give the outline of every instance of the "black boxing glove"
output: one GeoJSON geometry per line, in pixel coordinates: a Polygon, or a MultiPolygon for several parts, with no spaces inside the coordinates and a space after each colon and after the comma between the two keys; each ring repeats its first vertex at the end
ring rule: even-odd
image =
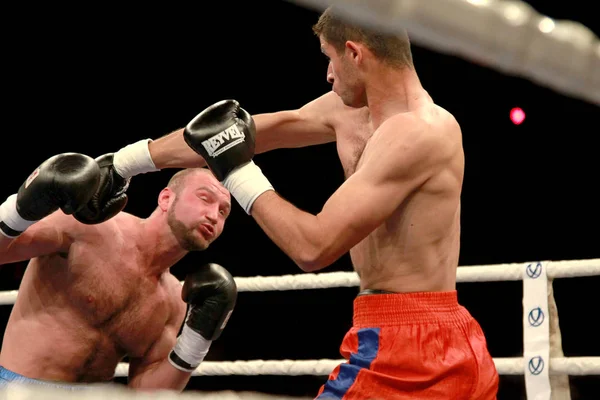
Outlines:
{"type": "Polygon", "coordinates": [[[118,174],[113,165],[113,153],[108,153],[95,159],[99,167],[100,171],[100,183],[96,191],[89,202],[72,216],[84,224],[97,224],[105,221],[113,217],[118,213],[126,206],[128,199],[126,192],[131,178],[125,179],[118,174]]]}
{"type": "Polygon", "coordinates": [[[170,363],[176,368],[188,372],[194,371],[200,364],[208,352],[212,341],[217,339],[221,334],[227,323],[234,308],[237,298],[237,289],[234,279],[226,269],[217,264],[211,263],[202,267],[197,271],[187,275],[182,288],[182,299],[190,305],[183,330],[169,356],[170,363]]]}
{"type": "Polygon", "coordinates": [[[232,170],[251,161],[254,155],[255,145],[255,126],[254,121],[250,114],[242,108],[236,100],[223,100],[208,107],[187,124],[184,130],[184,139],[189,146],[205,160],[208,166],[219,181],[223,181],[232,170]]]}
{"type": "Polygon", "coordinates": [[[72,214],[78,211],[88,203],[100,184],[100,170],[98,164],[90,157],[77,153],[62,153],[48,159],[35,169],[21,186],[17,193],[10,196],[0,207],[0,232],[8,237],[13,238],[25,231],[29,226],[60,208],[66,214],[72,214]]]}
{"type": "Polygon", "coordinates": [[[273,190],[272,186],[252,160],[255,149],[255,133],[256,129],[254,121],[250,114],[242,108],[236,100],[222,100],[204,110],[188,123],[184,130],[184,139],[189,146],[204,159],[210,169],[216,177],[231,193],[249,215],[252,205],[258,196],[268,190],[273,190]]]}

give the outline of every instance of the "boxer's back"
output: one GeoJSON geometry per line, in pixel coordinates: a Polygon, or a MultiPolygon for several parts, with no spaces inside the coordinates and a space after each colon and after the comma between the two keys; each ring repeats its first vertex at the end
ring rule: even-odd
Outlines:
{"type": "MultiPolygon", "coordinates": [[[[464,159],[460,127],[448,112],[430,102],[425,102],[409,113],[388,119],[384,124],[393,124],[398,136],[389,140],[404,140],[403,132],[410,130],[412,125],[418,124],[425,130],[424,134],[436,136],[436,140],[442,148],[445,158],[436,164],[436,169],[425,183],[412,192],[390,217],[349,252],[355,269],[361,277],[361,288],[386,290],[395,292],[445,290],[454,290],[460,243],[460,197],[463,179],[464,159]]],[[[386,139],[379,137],[371,124],[369,111],[366,107],[360,109],[344,108],[337,111],[332,123],[336,131],[338,153],[347,178],[360,168],[366,157],[376,158],[377,162],[388,163],[392,169],[394,160],[385,158],[386,139]]]]}
{"type": "Polygon", "coordinates": [[[148,260],[136,244],[134,230],[135,217],[122,213],[111,220],[100,225],[80,227],[86,230],[83,240],[77,240],[71,245],[68,254],[55,254],[31,259],[19,289],[19,294],[6,328],[0,361],[0,365],[31,378],[80,382],[109,380],[113,375],[116,365],[126,355],[141,357],[162,332],[175,307],[184,306],[177,291],[180,285],[172,275],[166,273],[157,277],[145,273],[148,269],[143,267],[148,260]],[[49,360],[48,354],[56,355],[49,360]]]}

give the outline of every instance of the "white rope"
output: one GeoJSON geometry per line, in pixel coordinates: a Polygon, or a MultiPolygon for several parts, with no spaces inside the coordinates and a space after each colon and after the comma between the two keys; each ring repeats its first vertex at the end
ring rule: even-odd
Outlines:
{"type": "MultiPolygon", "coordinates": [[[[550,375],[557,376],[564,375],[577,376],[600,375],[600,357],[563,357],[559,358],[550,358],[550,375]]],[[[524,358],[493,358],[499,374],[504,375],[523,375],[526,368],[524,358]]]]}
{"type": "Polygon", "coordinates": [[[578,22],[552,19],[539,13],[524,1],[502,0],[286,0],[293,3],[321,11],[331,4],[339,4],[345,17],[379,30],[393,32],[400,27],[407,28],[412,41],[438,52],[456,55],[511,75],[520,76],[564,94],[582,99],[600,106],[600,40],[591,30],[578,22]]]}
{"type": "MultiPolygon", "coordinates": [[[[235,279],[239,292],[275,291],[333,288],[340,287],[355,287],[359,285],[358,275],[354,272],[332,272],[330,273],[311,273],[275,276],[237,277],[235,279]]],[[[500,264],[475,266],[460,266],[457,271],[457,282],[515,281],[523,278],[523,263],[500,264]]],[[[562,278],[592,276],[600,275],[600,259],[589,259],[586,260],[548,261],[548,278],[562,278]]],[[[18,294],[17,290],[0,292],[0,305],[14,304],[18,294]]],[[[538,263],[534,261],[525,264],[538,263]]]]}
{"type": "Polygon", "coordinates": [[[3,305],[14,304],[17,298],[18,292],[17,290],[13,290],[11,291],[4,291],[0,292],[0,305],[3,305]]]}
{"type": "MultiPolygon", "coordinates": [[[[133,392],[117,385],[109,385],[93,391],[77,392],[70,392],[50,387],[42,387],[15,385],[0,390],[0,400],[35,400],[40,399],[49,400],[84,399],[88,400],[125,399],[181,400],[206,399],[232,400],[237,399],[270,399],[274,400],[293,399],[291,397],[245,392],[208,392],[189,391],[181,393],[170,391],[161,391],[149,393],[141,392],[133,392]]],[[[339,364],[346,360],[321,359],[323,360],[258,360],[227,362],[203,362],[193,374],[194,376],[237,375],[310,375],[326,376],[339,364]]],[[[570,358],[550,358],[550,375],[600,375],[600,357],[574,357],[570,358]]],[[[500,375],[523,375],[524,367],[524,358],[497,358],[493,360],[500,375]]],[[[115,377],[123,377],[127,375],[128,364],[121,362],[115,372],[115,377]]]]}
{"type": "MultiPolygon", "coordinates": [[[[331,272],[333,273],[301,274],[277,276],[237,277],[236,282],[239,291],[303,290],[308,289],[343,287],[354,287],[359,285],[359,276],[354,272],[331,272]]],[[[537,264],[532,262],[459,267],[457,271],[457,282],[515,281],[523,278],[523,264],[537,264]]],[[[547,261],[549,279],[600,275],[600,259],[591,259],[587,260],[547,261]]]]}
{"type": "Polygon", "coordinates": [[[359,285],[359,276],[354,272],[332,272],[330,273],[323,273],[315,274],[313,273],[277,276],[267,276],[245,277],[236,278],[236,284],[240,292],[254,292],[258,291],[287,290],[320,289],[339,287],[355,287],[359,285]]]}
{"type": "MultiPolygon", "coordinates": [[[[318,360],[259,360],[237,361],[205,361],[193,372],[193,376],[208,376],[241,375],[247,376],[260,375],[282,375],[291,376],[308,375],[327,376],[338,365],[347,361],[340,359],[320,359],[318,360]]],[[[550,358],[550,375],[600,375],[600,357],[564,357],[564,358],[550,358]]],[[[524,358],[493,358],[499,375],[523,375],[525,370],[524,358]]],[[[127,376],[128,363],[120,363],[115,371],[115,376],[120,377],[127,376]]]]}

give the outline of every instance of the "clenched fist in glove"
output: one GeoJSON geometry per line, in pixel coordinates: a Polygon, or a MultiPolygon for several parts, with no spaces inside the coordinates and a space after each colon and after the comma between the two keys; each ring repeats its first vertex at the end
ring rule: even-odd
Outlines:
{"type": "Polygon", "coordinates": [[[0,232],[6,236],[12,238],[16,237],[37,221],[49,215],[60,208],[65,214],[72,214],[77,212],[88,203],[99,186],[100,180],[100,169],[95,160],[85,155],[77,153],[62,153],[48,159],[35,169],[21,186],[17,193],[10,196],[0,207],[0,232]]]}
{"type": "Polygon", "coordinates": [[[109,153],[96,158],[100,171],[100,183],[98,189],[94,192],[90,201],[80,210],[74,213],[74,217],[79,221],[86,224],[97,224],[105,221],[113,217],[118,213],[126,206],[128,199],[126,192],[131,178],[126,179],[120,176],[116,171],[113,164],[113,154],[109,153]]]}
{"type": "Polygon", "coordinates": [[[76,219],[85,224],[95,224],[103,222],[113,217],[126,206],[128,199],[126,192],[132,176],[149,172],[158,171],[153,162],[148,147],[149,139],[144,139],[124,147],[114,153],[107,153],[95,159],[101,170],[101,181],[98,190],[84,209],[74,215],[76,219]]]}
{"type": "Polygon", "coordinates": [[[272,186],[252,160],[255,147],[255,124],[249,113],[241,107],[236,100],[224,100],[214,104],[203,111],[188,123],[184,131],[184,138],[187,144],[197,153],[204,158],[208,166],[214,174],[232,194],[249,215],[253,203],[264,191],[273,190],[272,186]]]}
{"type": "Polygon", "coordinates": [[[217,264],[211,263],[202,267],[197,271],[186,276],[182,290],[182,298],[189,306],[187,317],[182,332],[169,356],[170,363],[177,369],[188,372],[194,371],[203,360],[209,350],[211,343],[219,337],[226,325],[234,308],[237,298],[237,289],[234,279],[226,269],[217,264]]]}

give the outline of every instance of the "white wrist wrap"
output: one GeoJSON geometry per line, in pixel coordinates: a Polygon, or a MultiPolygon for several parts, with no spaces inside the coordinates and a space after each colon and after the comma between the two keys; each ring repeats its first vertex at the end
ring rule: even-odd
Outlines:
{"type": "Polygon", "coordinates": [[[120,176],[126,179],[136,175],[145,173],[159,171],[156,167],[151,157],[148,146],[148,143],[152,141],[151,139],[144,139],[122,148],[113,155],[113,167],[120,176]]]}
{"type": "MultiPolygon", "coordinates": [[[[5,202],[0,206],[0,220],[7,226],[11,229],[19,233],[25,231],[26,229],[37,221],[30,221],[24,219],[18,214],[16,204],[17,198],[17,194],[12,194],[14,195],[9,196],[5,202]]],[[[19,235],[10,235],[1,229],[0,228],[0,233],[9,238],[14,238],[19,235]]]]}
{"type": "Polygon", "coordinates": [[[210,348],[212,341],[206,339],[186,325],[185,323],[181,334],[178,338],[177,342],[172,351],[182,360],[191,366],[190,370],[180,365],[178,365],[169,358],[169,362],[177,369],[188,372],[196,369],[204,359],[210,348]]]}
{"type": "Polygon", "coordinates": [[[247,214],[251,214],[251,209],[254,202],[261,194],[269,190],[274,190],[273,186],[263,174],[260,168],[252,161],[236,169],[229,174],[222,183],[230,192],[247,214]]]}

